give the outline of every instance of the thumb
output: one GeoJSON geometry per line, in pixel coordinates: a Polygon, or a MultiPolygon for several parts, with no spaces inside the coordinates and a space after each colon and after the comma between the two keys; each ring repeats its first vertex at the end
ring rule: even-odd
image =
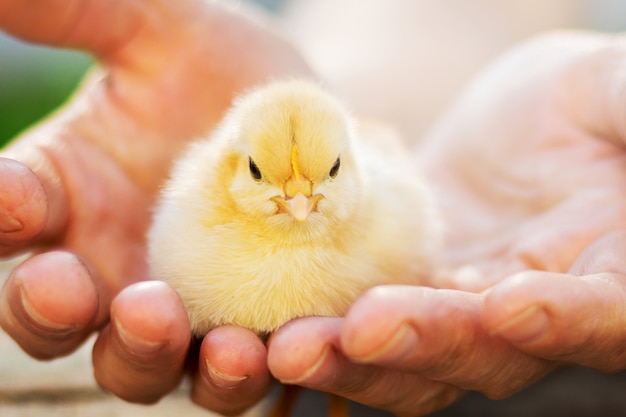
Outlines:
{"type": "Polygon", "coordinates": [[[115,43],[126,37],[133,25],[133,19],[129,18],[129,11],[136,7],[134,2],[119,2],[117,7],[107,7],[107,1],[93,0],[79,0],[57,1],[49,0],[31,1],[0,0],[0,27],[7,32],[28,41],[64,47],[81,47],[95,52],[109,48],[115,43]]]}
{"type": "MultiPolygon", "coordinates": [[[[31,1],[17,0],[0,0],[0,27],[8,33],[27,41],[57,46],[85,49],[102,58],[120,49],[147,26],[156,1],[141,0],[135,1],[112,2],[105,0],[67,0],[63,1],[45,0],[31,1]]],[[[192,2],[188,0],[180,0],[171,4],[176,8],[182,8],[192,2]]],[[[167,3],[162,0],[158,3],[167,3]]]]}

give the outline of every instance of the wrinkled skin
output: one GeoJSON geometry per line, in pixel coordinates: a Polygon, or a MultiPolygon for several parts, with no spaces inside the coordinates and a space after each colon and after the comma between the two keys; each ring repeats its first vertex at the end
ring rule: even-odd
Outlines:
{"type": "Polygon", "coordinates": [[[230,103],[233,93],[272,77],[310,74],[296,50],[241,9],[233,13],[214,3],[186,0],[171,2],[159,0],[115,3],[98,0],[77,0],[62,2],[0,0],[0,26],[15,35],[35,42],[86,48],[103,63],[62,111],[24,135],[2,154],[0,181],[0,244],[5,257],[27,249],[37,253],[13,271],[0,295],[0,324],[31,356],[47,359],[69,354],[95,331],[99,332],[93,356],[96,379],[106,389],[128,401],[154,403],[180,383],[186,360],[199,364],[193,375],[192,400],[209,409],[235,415],[265,396],[274,378],[331,392],[405,416],[422,415],[450,404],[470,388],[500,399],[536,381],[563,361],[609,371],[624,369],[624,269],[619,256],[625,249],[623,186],[626,168],[623,141],[626,137],[626,53],[623,40],[586,34],[565,34],[542,38],[514,51],[484,73],[424,140],[416,156],[435,188],[448,225],[447,274],[432,284],[450,289],[390,286],[373,289],[357,301],[345,318],[303,318],[288,323],[271,338],[267,349],[255,335],[244,329],[224,326],[209,333],[189,359],[190,329],[177,295],[163,283],[147,281],[144,235],[155,196],[173,158],[189,140],[213,127],[230,103]]]}
{"type": "MultiPolygon", "coordinates": [[[[2,153],[0,164],[0,253],[6,257],[26,249],[38,253],[13,271],[0,296],[0,324],[27,353],[45,360],[70,353],[95,331],[99,331],[93,357],[96,380],[106,389],[127,400],[148,403],[156,401],[180,383],[189,347],[190,329],[180,300],[172,290],[160,282],[139,282],[147,279],[145,235],[150,219],[150,209],[172,161],[187,142],[210,130],[229,106],[235,93],[274,77],[310,75],[308,67],[289,43],[273,32],[259,13],[242,7],[227,8],[212,1],[147,1],[113,3],[99,0],[47,1],[32,2],[1,0],[0,25],[6,31],[29,41],[85,49],[93,53],[103,67],[93,73],[68,105],[50,119],[23,135],[2,153]]],[[[230,413],[246,408],[265,394],[271,385],[264,346],[257,337],[241,329],[220,329],[206,338],[200,352],[199,370],[195,375],[194,400],[208,408],[230,413]],[[224,388],[233,381],[210,377],[206,366],[210,361],[221,374],[248,375],[237,390],[224,388]],[[246,359],[238,362],[237,351],[246,359]]]]}

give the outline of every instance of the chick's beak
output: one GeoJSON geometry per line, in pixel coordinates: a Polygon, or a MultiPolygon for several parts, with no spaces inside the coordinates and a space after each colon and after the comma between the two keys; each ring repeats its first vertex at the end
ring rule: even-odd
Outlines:
{"type": "Polygon", "coordinates": [[[301,223],[306,220],[311,212],[315,210],[317,203],[321,196],[319,195],[308,197],[301,193],[297,193],[294,197],[287,199],[278,198],[276,201],[279,207],[279,211],[283,211],[289,214],[297,221],[301,223]]]}
{"type": "Polygon", "coordinates": [[[324,197],[320,194],[312,195],[312,186],[310,183],[306,184],[302,181],[291,181],[286,182],[284,190],[286,197],[278,196],[271,198],[278,206],[278,212],[290,214],[294,219],[300,223],[304,222],[312,212],[316,210],[318,202],[324,197]]]}

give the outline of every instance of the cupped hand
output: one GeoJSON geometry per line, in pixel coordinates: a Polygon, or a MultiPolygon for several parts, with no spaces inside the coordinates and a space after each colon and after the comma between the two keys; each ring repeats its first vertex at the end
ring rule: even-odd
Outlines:
{"type": "MultiPolygon", "coordinates": [[[[189,141],[211,129],[229,106],[234,94],[272,77],[308,74],[308,69],[291,45],[274,33],[262,15],[239,4],[188,0],[117,2],[96,0],[48,1],[0,1],[0,27],[13,35],[32,42],[83,49],[93,54],[101,65],[84,82],[79,91],[63,109],[13,142],[0,156],[0,255],[7,257],[27,250],[35,254],[12,272],[0,296],[0,324],[31,356],[46,359],[68,354],[78,347],[93,331],[101,330],[93,353],[96,378],[103,387],[130,401],[154,402],[177,385],[183,374],[191,334],[181,302],[173,291],[159,282],[141,283],[148,278],[145,235],[155,197],[173,159],[189,141]]],[[[270,379],[265,362],[266,350],[256,336],[241,329],[220,329],[203,340],[194,390],[194,400],[210,409],[231,413],[241,411],[259,399],[269,388],[270,379]],[[233,345],[244,360],[234,362],[233,345]]]]}
{"type": "Polygon", "coordinates": [[[278,331],[271,340],[268,359],[271,372],[281,380],[328,391],[405,416],[424,415],[454,402],[466,390],[477,390],[493,398],[503,398],[531,384],[564,362],[613,371],[626,369],[623,344],[626,339],[626,284],[623,254],[626,243],[626,150],[623,145],[626,138],[626,41],[623,37],[581,33],[561,33],[540,37],[508,53],[482,74],[468,89],[419,147],[417,156],[439,199],[447,226],[447,246],[443,256],[450,271],[432,284],[443,289],[412,287],[379,287],[362,296],[343,319],[310,318],[293,321],[278,331]]]}
{"type": "Polygon", "coordinates": [[[447,264],[461,268],[458,274],[451,274],[444,286],[476,291],[485,289],[512,273],[525,270],[567,272],[581,253],[594,241],[606,233],[626,226],[626,204],[622,198],[626,183],[626,152],[624,146],[626,135],[626,115],[623,109],[626,92],[624,38],[584,33],[558,33],[536,39],[507,54],[471,86],[427,139],[420,156],[433,182],[448,224],[447,264]]]}
{"type": "Polygon", "coordinates": [[[558,33],[535,40],[506,56],[472,86],[449,115],[454,124],[445,122],[436,129],[425,146],[424,160],[438,187],[449,222],[450,238],[448,261],[460,269],[439,285],[474,291],[486,289],[481,315],[484,328],[522,351],[548,360],[582,365],[605,371],[626,370],[626,356],[621,349],[626,338],[624,311],[626,296],[625,263],[622,256],[626,243],[626,64],[626,38],[622,35],[607,35],[584,33],[558,33]]]}

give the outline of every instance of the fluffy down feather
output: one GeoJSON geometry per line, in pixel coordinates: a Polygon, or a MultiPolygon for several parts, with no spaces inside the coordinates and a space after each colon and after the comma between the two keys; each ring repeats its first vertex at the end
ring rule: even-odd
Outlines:
{"type": "Polygon", "coordinates": [[[185,304],[194,333],[201,336],[214,327],[229,324],[243,326],[261,334],[268,334],[293,318],[312,315],[342,316],[357,296],[370,287],[381,284],[424,284],[431,272],[440,240],[440,226],[428,191],[413,169],[407,151],[399,150],[394,135],[375,130],[372,135],[377,141],[367,140],[367,135],[357,132],[351,118],[341,104],[318,86],[307,81],[292,80],[275,82],[252,91],[237,100],[218,128],[209,136],[194,143],[175,165],[156,210],[149,238],[149,259],[153,276],[170,284],[180,295],[185,304]]]}

